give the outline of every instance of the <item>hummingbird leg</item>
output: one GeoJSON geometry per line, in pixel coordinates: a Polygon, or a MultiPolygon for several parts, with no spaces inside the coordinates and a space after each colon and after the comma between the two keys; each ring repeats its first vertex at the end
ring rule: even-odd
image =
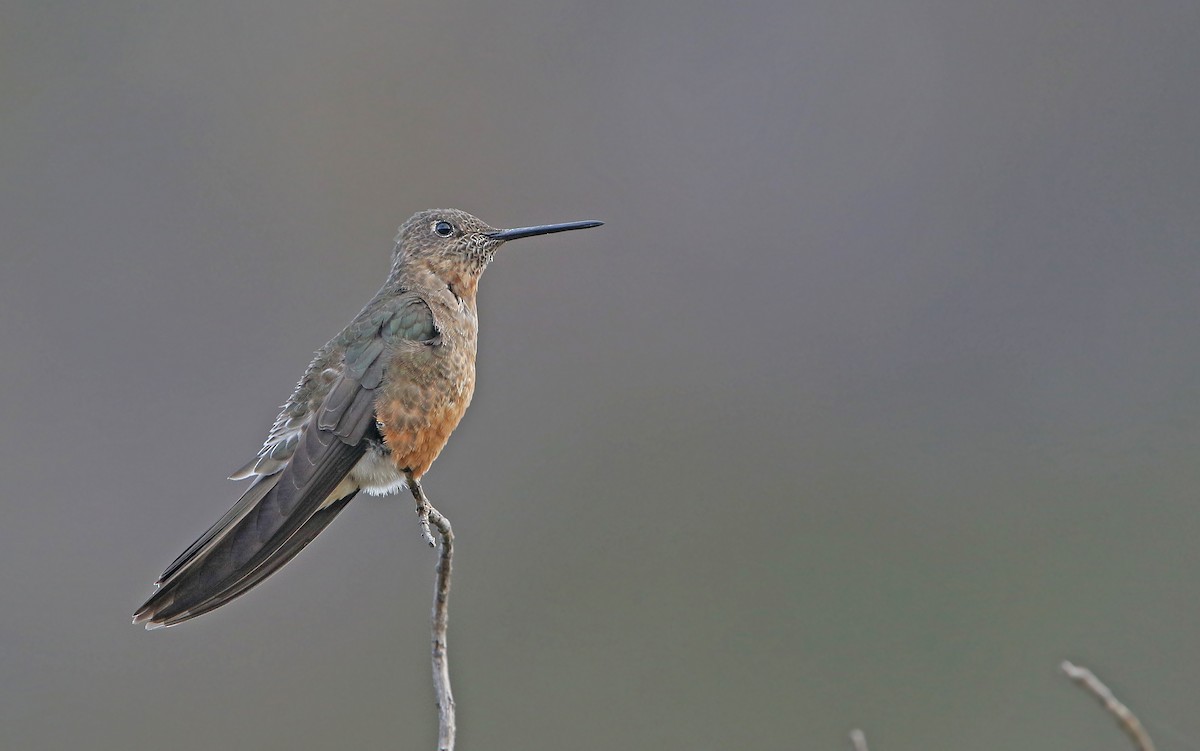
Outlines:
{"type": "Polygon", "coordinates": [[[422,537],[430,547],[436,547],[430,525],[430,513],[436,513],[424,492],[419,479],[415,478],[410,471],[405,471],[407,483],[416,502],[416,511],[419,518],[422,537]]]}
{"type": "Polygon", "coordinates": [[[435,690],[439,715],[439,737],[438,748],[442,751],[453,751],[456,733],[455,702],[451,689],[448,662],[447,632],[448,624],[448,599],[451,580],[454,534],[449,520],[431,505],[418,479],[409,471],[405,471],[407,482],[416,502],[424,539],[434,548],[435,544],[431,532],[431,525],[437,528],[442,540],[439,560],[436,569],[436,582],[432,620],[432,660],[435,690]]]}

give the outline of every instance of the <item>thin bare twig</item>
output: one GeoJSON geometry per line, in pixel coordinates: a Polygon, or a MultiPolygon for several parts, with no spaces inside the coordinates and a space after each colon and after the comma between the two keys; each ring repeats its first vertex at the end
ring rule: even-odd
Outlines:
{"type": "Polygon", "coordinates": [[[1090,670],[1067,661],[1062,661],[1061,668],[1068,677],[1095,697],[1110,714],[1115,718],[1122,729],[1132,740],[1137,751],[1154,751],[1155,747],[1149,735],[1142,724],[1129,708],[1117,699],[1108,687],[1097,678],[1090,670]]]}
{"type": "Polygon", "coordinates": [[[849,735],[854,751],[868,751],[868,748],[864,732],[860,729],[852,729],[849,735]]]}
{"type": "Polygon", "coordinates": [[[418,513],[421,519],[423,536],[428,536],[429,523],[437,529],[441,537],[441,549],[436,571],[436,581],[432,617],[432,658],[433,680],[439,715],[438,751],[453,751],[456,731],[455,704],[450,683],[447,640],[448,616],[448,601],[451,579],[454,534],[449,520],[430,504],[419,481],[409,476],[409,486],[418,506],[418,513]]]}

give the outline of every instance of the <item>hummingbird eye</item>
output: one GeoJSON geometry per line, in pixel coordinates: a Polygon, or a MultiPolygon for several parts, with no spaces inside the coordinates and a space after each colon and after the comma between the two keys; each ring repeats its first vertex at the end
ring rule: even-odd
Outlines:
{"type": "Polygon", "coordinates": [[[453,234],[453,228],[451,224],[445,221],[437,221],[434,226],[434,232],[439,236],[444,238],[449,237],[453,234]]]}

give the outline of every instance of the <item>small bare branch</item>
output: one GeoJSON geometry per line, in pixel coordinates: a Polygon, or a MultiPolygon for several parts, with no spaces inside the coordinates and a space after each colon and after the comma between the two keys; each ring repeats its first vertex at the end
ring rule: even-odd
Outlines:
{"type": "Polygon", "coordinates": [[[432,659],[433,679],[439,715],[438,751],[453,751],[456,731],[455,704],[451,688],[448,661],[447,633],[448,625],[448,601],[451,579],[454,534],[449,520],[430,504],[419,481],[409,475],[409,487],[417,503],[423,529],[423,536],[427,535],[430,523],[441,535],[441,549],[436,571],[436,581],[432,617],[432,659]]]}
{"type": "Polygon", "coordinates": [[[868,751],[868,748],[864,732],[860,729],[852,729],[849,735],[852,745],[854,751],[868,751]]]}
{"type": "Polygon", "coordinates": [[[1149,735],[1141,723],[1129,708],[1117,699],[1108,687],[1097,678],[1090,670],[1067,661],[1063,661],[1060,667],[1069,678],[1095,697],[1110,714],[1115,718],[1122,729],[1132,740],[1137,751],[1154,751],[1155,747],[1149,735]]]}

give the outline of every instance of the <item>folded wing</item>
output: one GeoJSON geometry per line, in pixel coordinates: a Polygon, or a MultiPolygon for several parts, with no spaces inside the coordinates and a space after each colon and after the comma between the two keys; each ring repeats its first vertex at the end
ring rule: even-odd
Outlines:
{"type": "Polygon", "coordinates": [[[319,533],[358,491],[349,475],[372,441],[380,441],[374,414],[375,393],[382,381],[387,358],[383,354],[391,338],[431,339],[435,333],[429,307],[418,297],[400,297],[382,309],[366,309],[353,324],[319,354],[278,421],[259,458],[240,472],[258,478],[237,503],[168,567],[158,581],[159,589],[135,614],[134,623],[146,623],[148,628],[173,625],[203,614],[243,594],[291,559],[319,533]]]}

